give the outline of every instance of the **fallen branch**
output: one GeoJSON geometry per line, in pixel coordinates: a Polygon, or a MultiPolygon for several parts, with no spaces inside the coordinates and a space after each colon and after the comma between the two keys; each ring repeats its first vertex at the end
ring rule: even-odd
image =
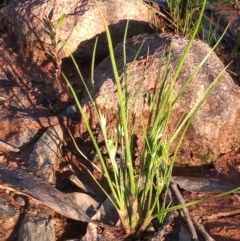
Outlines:
{"type": "Polygon", "coordinates": [[[53,186],[47,182],[33,175],[31,175],[24,169],[11,169],[4,165],[0,164],[0,178],[6,185],[0,185],[0,189],[6,189],[10,191],[14,191],[20,194],[33,198],[38,201],[50,208],[56,212],[64,216],[75,220],[89,223],[90,222],[102,227],[114,230],[119,230],[119,228],[100,222],[96,220],[92,220],[86,213],[86,210],[80,206],[77,207],[75,202],[70,198],[69,199],[69,194],[62,193],[53,186]],[[8,186],[10,185],[14,188],[8,186]]]}
{"type": "Polygon", "coordinates": [[[198,222],[197,217],[193,217],[192,219],[193,219],[194,224],[197,229],[201,234],[204,238],[205,240],[206,241],[215,241],[206,231],[203,225],[202,225],[198,222]]]}
{"type": "MultiPolygon", "coordinates": [[[[173,222],[174,218],[178,217],[178,213],[175,209],[175,211],[169,212],[166,216],[162,225],[155,233],[146,239],[146,241],[157,241],[162,240],[163,237],[166,231],[171,224],[173,222]]],[[[172,198],[170,190],[168,190],[167,193],[167,197],[168,201],[166,202],[171,202],[172,200],[172,198]]]]}
{"type": "Polygon", "coordinates": [[[173,211],[169,213],[168,213],[165,219],[163,224],[160,229],[159,229],[152,235],[145,240],[147,241],[157,241],[161,240],[164,235],[166,231],[173,221],[173,219],[177,217],[178,215],[177,211],[173,211]]]}
{"type": "MultiPolygon", "coordinates": [[[[192,221],[190,216],[189,213],[188,209],[185,207],[182,208],[184,216],[189,228],[192,238],[193,241],[198,241],[198,237],[192,221]]],[[[180,204],[185,204],[185,201],[182,196],[177,186],[174,182],[172,178],[171,182],[170,187],[173,193],[174,193],[178,200],[180,204]]]]}
{"type": "Polygon", "coordinates": [[[227,211],[214,214],[211,215],[206,217],[201,218],[201,220],[216,219],[223,217],[227,217],[235,215],[240,214],[240,209],[238,209],[231,211],[227,211]]]}

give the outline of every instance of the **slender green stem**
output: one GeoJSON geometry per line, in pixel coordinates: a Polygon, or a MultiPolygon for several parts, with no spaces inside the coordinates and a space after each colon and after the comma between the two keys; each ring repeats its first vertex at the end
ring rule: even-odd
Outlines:
{"type": "MultiPolygon", "coordinates": [[[[125,101],[128,101],[123,99],[123,96],[122,89],[120,81],[116,64],[115,56],[114,56],[112,40],[108,27],[103,15],[102,14],[100,10],[99,12],[101,17],[104,24],[108,41],[109,52],[113,70],[114,77],[117,87],[119,105],[123,130],[124,136],[125,145],[128,147],[130,146],[130,143],[128,134],[128,125],[127,121],[128,121],[127,115],[125,107],[125,101]]],[[[133,195],[136,195],[136,189],[134,177],[134,171],[132,163],[132,155],[129,148],[125,149],[126,153],[126,156],[129,173],[130,183],[131,190],[133,195]]],[[[95,2],[99,10],[99,7],[97,1],[95,1],[95,2]]]]}

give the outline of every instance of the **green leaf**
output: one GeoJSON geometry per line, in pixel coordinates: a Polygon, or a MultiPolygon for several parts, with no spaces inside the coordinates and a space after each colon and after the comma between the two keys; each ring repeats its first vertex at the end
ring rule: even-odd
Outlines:
{"type": "Polygon", "coordinates": [[[55,60],[56,58],[57,57],[53,54],[47,51],[45,51],[45,55],[46,54],[51,57],[51,58],[55,60]]]}
{"type": "Polygon", "coordinates": [[[56,29],[60,29],[66,17],[66,14],[62,14],[58,20],[56,26],[55,27],[56,29]]]}

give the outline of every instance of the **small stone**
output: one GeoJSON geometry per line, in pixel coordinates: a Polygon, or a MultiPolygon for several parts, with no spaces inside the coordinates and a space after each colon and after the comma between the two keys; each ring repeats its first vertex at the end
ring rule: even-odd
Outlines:
{"type": "Polygon", "coordinates": [[[55,183],[56,181],[55,171],[58,167],[60,162],[60,158],[62,157],[61,152],[61,146],[63,142],[63,133],[62,129],[60,125],[56,125],[52,127],[48,127],[44,134],[43,134],[37,142],[34,147],[34,149],[30,155],[28,162],[28,169],[29,171],[34,173],[45,180],[51,183],[55,183]]]}
{"type": "Polygon", "coordinates": [[[0,197],[0,241],[7,240],[7,239],[11,234],[14,229],[16,224],[17,224],[19,217],[20,214],[19,211],[6,200],[0,197]]]}
{"type": "Polygon", "coordinates": [[[21,222],[20,227],[18,231],[18,241],[33,241],[37,240],[42,241],[49,241],[56,240],[55,234],[54,221],[51,216],[47,213],[45,211],[41,210],[42,211],[35,214],[35,216],[32,212],[32,214],[28,213],[26,214],[21,222]]]}
{"type": "Polygon", "coordinates": [[[28,97],[27,94],[25,94],[20,92],[16,95],[15,95],[12,97],[9,105],[12,107],[15,107],[19,109],[23,109],[23,110],[28,108],[32,106],[32,103],[30,102],[28,97]]]}
{"type": "Polygon", "coordinates": [[[13,133],[9,133],[7,140],[7,143],[12,145],[16,147],[20,147],[33,141],[33,140],[36,136],[38,132],[38,130],[36,129],[31,129],[25,126],[19,128],[18,132],[13,133]]]}
{"type": "Polygon", "coordinates": [[[187,231],[181,224],[180,228],[179,237],[179,241],[189,241],[193,240],[191,239],[191,235],[190,235],[188,231],[187,233],[187,231]]]}
{"type": "Polygon", "coordinates": [[[2,36],[2,38],[8,38],[9,37],[7,33],[4,33],[2,36]]]}
{"type": "Polygon", "coordinates": [[[69,106],[65,111],[66,116],[71,116],[77,113],[77,110],[75,105],[71,105],[73,106],[69,106]]]}
{"type": "Polygon", "coordinates": [[[17,202],[20,206],[24,207],[22,206],[25,206],[26,202],[25,202],[24,198],[18,195],[14,195],[14,199],[16,203],[17,202]]]}
{"type": "Polygon", "coordinates": [[[83,211],[81,210],[86,210],[86,214],[90,217],[91,217],[95,214],[97,209],[99,206],[99,202],[98,202],[90,196],[88,194],[77,192],[72,193],[66,194],[67,199],[71,201],[71,202],[76,204],[75,207],[76,211],[78,208],[81,213],[83,211]]]}
{"type": "MultiPolygon", "coordinates": [[[[5,101],[9,100],[10,96],[4,91],[0,91],[0,101],[5,101]]],[[[1,78],[1,77],[0,76],[0,78],[1,78]]]]}
{"type": "Polygon", "coordinates": [[[0,81],[6,81],[7,80],[8,81],[9,80],[5,73],[4,72],[0,72],[0,81]]]}
{"type": "Polygon", "coordinates": [[[14,52],[14,53],[11,54],[16,58],[20,57],[19,56],[18,54],[14,52]]]}

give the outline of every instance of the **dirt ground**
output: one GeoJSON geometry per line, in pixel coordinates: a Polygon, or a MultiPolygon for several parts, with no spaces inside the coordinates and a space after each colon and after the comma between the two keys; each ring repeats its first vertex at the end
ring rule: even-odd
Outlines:
{"type": "MultiPolygon", "coordinates": [[[[62,79],[56,81],[54,75],[54,66],[51,62],[46,60],[43,64],[39,66],[35,65],[30,61],[24,57],[24,53],[5,32],[0,32],[0,140],[8,141],[12,138],[16,138],[16,134],[23,135],[24,125],[28,124],[28,128],[39,130],[39,135],[42,133],[44,128],[50,125],[48,118],[50,116],[58,116],[61,123],[61,115],[64,115],[66,108],[73,104],[74,102],[66,85],[62,79]],[[15,97],[18,104],[20,96],[26,97],[28,101],[27,107],[17,105],[11,102],[15,97]],[[26,121],[27,115],[39,120],[38,117],[47,117],[39,122],[39,126],[34,122],[26,121]]],[[[213,200],[194,206],[189,209],[191,215],[199,217],[206,230],[215,240],[222,241],[235,241],[240,240],[240,194],[232,194],[225,197],[213,200]],[[217,217],[213,214],[222,214],[217,217]]],[[[240,143],[229,153],[222,154],[218,159],[210,163],[203,163],[202,166],[179,166],[174,169],[173,175],[205,177],[212,177],[228,181],[240,185],[240,143]]],[[[69,141],[67,137],[63,149],[63,157],[60,169],[57,174],[58,180],[56,185],[59,190],[69,192],[78,190],[70,184],[67,178],[71,172],[66,168],[70,163],[76,171],[92,189],[97,190],[97,186],[93,183],[88,175],[84,174],[84,170],[81,163],[86,165],[69,141]]],[[[59,241],[72,238],[80,238],[85,231],[86,225],[80,222],[71,220],[49,210],[55,218],[56,222],[56,234],[59,241]]],[[[0,163],[16,168],[20,168],[27,165],[27,161],[36,140],[34,138],[31,142],[21,147],[19,153],[10,152],[3,148],[0,151],[0,163]]],[[[232,76],[236,83],[240,83],[240,57],[238,45],[230,45],[224,48],[220,48],[216,51],[225,64],[233,61],[229,68],[229,72],[232,76]]],[[[67,75],[80,96],[83,92],[75,71],[69,60],[64,60],[62,67],[63,72],[67,75]]],[[[185,220],[180,215],[172,224],[167,233],[164,240],[169,241],[177,240],[179,228],[183,226],[187,228],[185,220]]],[[[62,121],[64,125],[70,127],[85,150],[91,151],[87,142],[80,138],[80,132],[77,118],[73,120],[62,121]]],[[[218,6],[218,11],[224,10],[223,12],[227,13],[231,12],[232,20],[239,19],[238,12],[232,4],[226,4],[222,6],[218,6]]],[[[203,194],[191,193],[182,190],[185,200],[194,200],[203,197],[203,194]]],[[[90,74],[90,63],[84,63],[79,66],[83,70],[83,74],[87,79],[90,74]]],[[[10,195],[0,188],[0,197],[11,199],[10,195]]],[[[16,240],[14,233],[9,240],[16,240]]]]}

